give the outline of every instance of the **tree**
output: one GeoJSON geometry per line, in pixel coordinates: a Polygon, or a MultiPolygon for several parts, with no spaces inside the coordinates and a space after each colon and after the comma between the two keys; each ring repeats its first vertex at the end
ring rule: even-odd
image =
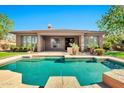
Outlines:
{"type": "Polygon", "coordinates": [[[0,14],[0,40],[3,39],[5,39],[8,33],[9,32],[13,30],[13,28],[14,24],[12,20],[8,18],[8,16],[4,14],[0,14]]]}
{"type": "Polygon", "coordinates": [[[109,34],[110,35],[111,34],[116,36],[124,33],[124,6],[119,5],[117,6],[111,6],[107,13],[104,14],[101,19],[97,21],[97,24],[100,31],[105,31],[107,36],[109,34]]]}
{"type": "Polygon", "coordinates": [[[123,36],[124,38],[124,6],[119,5],[117,6],[113,5],[115,6],[111,6],[107,12],[103,15],[101,19],[97,21],[97,25],[100,31],[104,31],[106,33],[104,39],[104,47],[108,49],[111,49],[111,47],[116,45],[117,44],[121,44],[124,40],[123,36]]]}

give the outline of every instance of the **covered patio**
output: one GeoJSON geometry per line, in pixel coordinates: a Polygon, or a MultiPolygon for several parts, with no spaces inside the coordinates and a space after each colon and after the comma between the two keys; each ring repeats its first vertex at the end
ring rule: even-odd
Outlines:
{"type": "Polygon", "coordinates": [[[81,42],[79,38],[81,37],[79,36],[73,35],[75,36],[71,35],[67,36],[57,35],[53,35],[49,36],[45,35],[40,35],[38,39],[37,49],[39,52],[42,51],[67,51],[67,47],[70,47],[70,43],[74,43],[75,42],[80,48],[81,51],[81,42]]]}
{"type": "Polygon", "coordinates": [[[68,46],[69,47],[70,47],[69,43],[73,43],[74,42],[79,46],[80,52],[84,52],[84,51],[87,47],[89,43],[90,42],[94,42],[98,44],[100,48],[101,46],[102,48],[103,37],[104,33],[102,32],[94,31],[78,30],[68,30],[60,29],[61,30],[52,29],[50,30],[39,30],[27,31],[23,31],[13,32],[11,33],[16,34],[16,45],[19,47],[25,46],[26,47],[29,45],[34,44],[32,45],[37,44],[37,50],[38,52],[45,51],[66,51],[68,46]]]}

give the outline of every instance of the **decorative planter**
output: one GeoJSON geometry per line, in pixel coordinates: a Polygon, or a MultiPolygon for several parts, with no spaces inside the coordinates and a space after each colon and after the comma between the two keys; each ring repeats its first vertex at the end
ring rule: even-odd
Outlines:
{"type": "Polygon", "coordinates": [[[75,55],[79,54],[79,48],[77,48],[67,47],[67,53],[71,55],[75,55]]]}
{"type": "Polygon", "coordinates": [[[79,54],[79,48],[72,49],[73,51],[73,55],[75,55],[79,54]]]}
{"type": "Polygon", "coordinates": [[[67,47],[67,53],[72,55],[73,53],[72,47],[67,47]]]}

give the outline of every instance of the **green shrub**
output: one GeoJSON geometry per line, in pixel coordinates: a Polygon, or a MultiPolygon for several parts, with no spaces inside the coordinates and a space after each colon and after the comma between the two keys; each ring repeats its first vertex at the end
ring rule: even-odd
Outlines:
{"type": "Polygon", "coordinates": [[[10,45],[10,50],[14,52],[15,52],[16,45],[10,45]]]}
{"type": "Polygon", "coordinates": [[[24,52],[27,52],[27,48],[25,46],[23,49],[24,52]]]}
{"type": "Polygon", "coordinates": [[[14,48],[12,47],[10,47],[10,49],[12,52],[14,48]]]}
{"type": "Polygon", "coordinates": [[[24,52],[24,47],[19,47],[19,52],[24,52]]]}
{"type": "MultiPolygon", "coordinates": [[[[19,46],[21,47],[11,46],[10,49],[11,51],[16,52],[22,52],[33,51],[33,50],[32,46],[23,47],[19,46]]],[[[35,51],[37,51],[37,48],[35,48],[35,51]]]]}
{"type": "Polygon", "coordinates": [[[16,50],[16,47],[12,47],[9,49],[13,52],[17,51],[16,50]]]}
{"type": "Polygon", "coordinates": [[[103,55],[105,51],[104,49],[99,48],[94,50],[97,55],[103,55]]]}
{"type": "Polygon", "coordinates": [[[94,54],[94,49],[98,48],[99,47],[98,44],[97,44],[94,42],[90,42],[88,45],[88,46],[90,53],[90,54],[94,54]]]}
{"type": "Polygon", "coordinates": [[[27,48],[25,47],[11,47],[10,50],[14,52],[27,52],[27,48]]]}
{"type": "Polygon", "coordinates": [[[18,52],[23,52],[23,47],[19,47],[18,50],[18,52]]]}
{"type": "Polygon", "coordinates": [[[15,50],[15,52],[19,52],[20,48],[18,47],[16,47],[15,50]]]}
{"type": "Polygon", "coordinates": [[[104,42],[103,44],[103,48],[106,50],[110,50],[110,49],[112,46],[111,42],[104,42]]]}
{"type": "Polygon", "coordinates": [[[0,46],[3,50],[7,50],[9,47],[10,46],[6,43],[2,44],[0,46]]]}

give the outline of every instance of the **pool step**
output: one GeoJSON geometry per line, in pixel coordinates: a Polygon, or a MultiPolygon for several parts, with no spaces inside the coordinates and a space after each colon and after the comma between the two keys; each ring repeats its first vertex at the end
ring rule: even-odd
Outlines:
{"type": "Polygon", "coordinates": [[[24,84],[19,84],[14,88],[39,88],[39,86],[36,86],[24,84]]]}
{"type": "Polygon", "coordinates": [[[80,88],[80,85],[77,79],[75,78],[77,77],[69,76],[62,76],[64,77],[58,76],[53,76],[49,77],[49,78],[45,86],[45,88],[80,88]]]}
{"type": "Polygon", "coordinates": [[[98,83],[100,84],[95,84],[84,86],[80,86],[83,88],[108,88],[108,86],[103,83],[98,83]]]}
{"type": "Polygon", "coordinates": [[[21,80],[22,82],[22,75],[19,73],[13,72],[9,70],[0,70],[0,88],[34,88],[39,86],[34,86],[23,84],[22,84],[21,80]]]}
{"type": "Polygon", "coordinates": [[[22,58],[32,58],[32,55],[23,55],[22,58]]]}
{"type": "Polygon", "coordinates": [[[115,70],[109,71],[104,73],[103,76],[103,82],[107,85],[113,88],[124,88],[124,69],[117,69],[115,70]]]}

